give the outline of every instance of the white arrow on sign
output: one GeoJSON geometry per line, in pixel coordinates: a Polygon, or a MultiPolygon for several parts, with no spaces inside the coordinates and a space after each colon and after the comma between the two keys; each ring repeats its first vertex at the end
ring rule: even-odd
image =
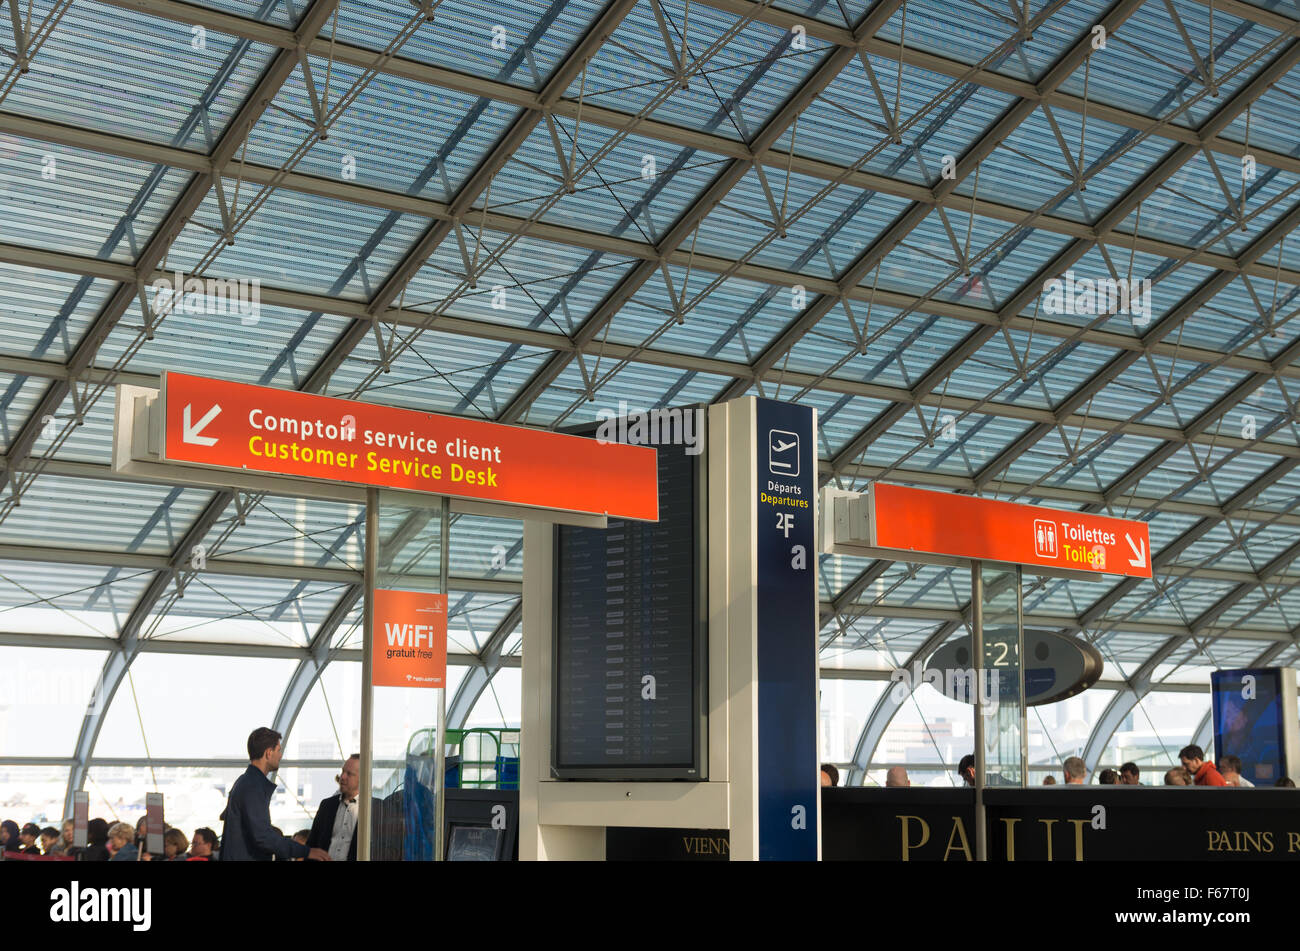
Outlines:
{"type": "Polygon", "coordinates": [[[199,435],[202,431],[221,411],[221,407],[216,405],[195,424],[192,423],[192,404],[187,404],[183,411],[183,424],[182,441],[204,446],[211,446],[216,444],[218,438],[199,435]]]}
{"type": "Polygon", "coordinates": [[[1129,564],[1134,567],[1143,568],[1146,566],[1146,555],[1145,540],[1135,544],[1129,533],[1125,533],[1125,537],[1132,552],[1135,557],[1129,560],[1129,564]]]}

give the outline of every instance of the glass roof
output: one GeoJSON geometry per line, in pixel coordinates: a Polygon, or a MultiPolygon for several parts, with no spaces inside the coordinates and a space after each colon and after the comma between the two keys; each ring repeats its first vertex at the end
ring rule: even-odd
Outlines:
{"type": "MultiPolygon", "coordinates": [[[[114,383],[149,385],[170,369],[539,427],[580,427],[605,408],[705,404],[744,392],[800,400],[819,409],[822,479],[858,489],[871,478],[1148,520],[1157,570],[1152,585],[1046,580],[1026,601],[1028,615],[1092,641],[1127,676],[1176,638],[1166,666],[1177,673],[1265,659],[1294,664],[1300,619],[1300,245],[1300,146],[1294,134],[1300,67],[1280,23],[1300,21],[1283,7],[1214,9],[1199,0],[1132,3],[1100,49],[1085,29],[1111,6],[1099,0],[954,5],[935,0],[781,0],[773,7],[735,0],[641,0],[439,3],[433,21],[414,23],[415,7],[362,0],[339,6],[297,57],[295,29],[335,0],[138,5],[126,0],[80,0],[0,99],[0,441],[9,478],[0,494],[0,611],[8,649],[77,653],[140,633],[152,658],[193,650],[276,657],[275,690],[312,644],[350,652],[358,643],[359,506],[147,484],[111,472],[114,383]],[[158,269],[260,283],[256,320],[173,313],[147,333],[136,288],[158,269]],[[211,545],[208,571],[184,571],[193,544],[211,545]]],[[[880,674],[961,625],[970,584],[952,569],[823,557],[823,667],[880,674]]],[[[458,513],[451,528],[453,653],[517,655],[522,524],[458,513]]],[[[395,565],[425,581],[438,575],[436,526],[384,516],[395,565]]]]}

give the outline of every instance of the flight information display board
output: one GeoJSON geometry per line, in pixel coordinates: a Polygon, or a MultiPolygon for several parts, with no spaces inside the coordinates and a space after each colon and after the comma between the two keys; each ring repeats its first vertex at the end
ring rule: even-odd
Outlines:
{"type": "Polygon", "coordinates": [[[702,455],[688,455],[680,445],[658,446],[660,520],[654,523],[609,519],[606,530],[557,525],[553,683],[552,776],[563,779],[704,779],[705,566],[702,455]]]}

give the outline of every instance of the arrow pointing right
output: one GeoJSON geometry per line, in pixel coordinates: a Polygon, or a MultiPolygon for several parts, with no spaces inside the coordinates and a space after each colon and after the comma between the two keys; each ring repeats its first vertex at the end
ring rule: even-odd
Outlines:
{"type": "Polygon", "coordinates": [[[1128,544],[1135,557],[1129,560],[1129,564],[1134,567],[1141,568],[1146,567],[1146,554],[1145,539],[1136,544],[1129,534],[1126,532],[1125,537],[1128,544]]]}
{"type": "Polygon", "coordinates": [[[220,405],[215,405],[196,424],[192,423],[192,404],[186,404],[183,411],[183,422],[182,441],[203,446],[213,446],[218,441],[216,437],[200,436],[201,431],[222,411],[220,405]]]}

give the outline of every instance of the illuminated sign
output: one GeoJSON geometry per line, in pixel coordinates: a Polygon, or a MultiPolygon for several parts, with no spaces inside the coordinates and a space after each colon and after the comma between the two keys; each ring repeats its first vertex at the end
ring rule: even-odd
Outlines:
{"type": "Polygon", "coordinates": [[[395,590],[375,589],[373,604],[372,685],[377,686],[432,688],[445,687],[447,640],[447,595],[395,590]]]}
{"type": "Polygon", "coordinates": [[[658,519],[656,451],[648,447],[601,443],[589,438],[168,372],[163,376],[164,432],[162,459],[170,462],[415,491],[572,512],[651,521],[658,519]]]}
{"type": "Polygon", "coordinates": [[[881,483],[875,483],[871,488],[870,544],[880,548],[1051,568],[1148,578],[1152,577],[1148,523],[881,483]]]}

